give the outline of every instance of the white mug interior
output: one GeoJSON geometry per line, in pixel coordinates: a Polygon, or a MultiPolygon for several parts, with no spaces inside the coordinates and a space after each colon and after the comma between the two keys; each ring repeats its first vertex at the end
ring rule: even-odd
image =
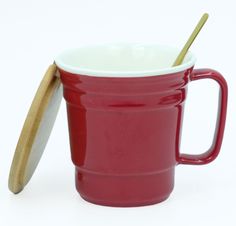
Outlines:
{"type": "Polygon", "coordinates": [[[107,44],[93,45],[80,47],[80,48],[69,49],[63,52],[56,57],[55,62],[58,67],[66,71],[76,74],[100,77],[138,77],[159,75],[175,73],[181,71],[183,71],[193,66],[196,60],[195,56],[190,52],[187,53],[181,65],[173,67],[172,66],[181,49],[164,45],[152,44],[130,43],[109,43],[107,44]]]}

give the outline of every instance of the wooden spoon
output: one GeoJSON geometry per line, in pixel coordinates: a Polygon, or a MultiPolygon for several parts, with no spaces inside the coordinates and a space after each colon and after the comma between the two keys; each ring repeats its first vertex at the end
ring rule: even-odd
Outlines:
{"type": "Polygon", "coordinates": [[[206,12],[201,18],[193,31],[183,48],[177,57],[173,65],[171,66],[177,66],[181,64],[188,50],[197,36],[200,31],[206,22],[209,16],[206,12]]]}

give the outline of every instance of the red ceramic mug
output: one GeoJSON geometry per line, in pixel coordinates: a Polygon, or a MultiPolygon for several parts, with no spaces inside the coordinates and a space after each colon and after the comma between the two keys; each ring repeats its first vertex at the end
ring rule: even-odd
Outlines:
{"type": "Polygon", "coordinates": [[[112,206],[136,206],[153,204],[165,200],[170,194],[174,186],[174,180],[175,166],[179,164],[190,164],[197,165],[209,163],[215,159],[220,151],[225,125],[227,102],[227,84],[222,75],[211,69],[194,69],[195,58],[191,53],[187,54],[183,63],[179,66],[170,67],[180,50],[166,46],[142,44],[108,44],[93,46],[83,47],[66,51],[57,57],[55,61],[59,69],[61,79],[64,89],[64,95],[67,105],[68,120],[72,160],[76,170],[76,187],[81,196],[86,200],[93,203],[112,206]],[[208,151],[199,155],[193,155],[181,154],[179,149],[184,106],[187,93],[187,86],[189,82],[205,78],[212,79],[218,83],[220,88],[218,115],[213,143],[208,151]]]}

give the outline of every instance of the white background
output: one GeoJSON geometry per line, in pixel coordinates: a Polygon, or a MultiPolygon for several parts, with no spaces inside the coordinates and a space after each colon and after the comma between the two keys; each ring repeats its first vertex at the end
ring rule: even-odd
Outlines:
{"type": "MultiPolygon", "coordinates": [[[[0,225],[36,226],[40,225],[104,225],[193,225],[236,225],[236,153],[235,149],[236,119],[236,93],[235,89],[236,75],[235,69],[236,35],[236,4],[234,0],[209,0],[201,1],[181,0],[175,1],[165,0],[147,0],[143,1],[119,0],[93,0],[46,0],[37,1],[29,0],[0,0],[0,96],[1,102],[0,115],[0,225]],[[77,193],[74,186],[74,169],[70,159],[65,104],[63,100],[57,120],[44,154],[34,176],[23,192],[18,195],[11,194],[7,187],[8,174],[17,141],[26,115],[32,99],[44,72],[61,50],[83,44],[89,43],[111,41],[142,41],[163,43],[182,47],[203,12],[209,12],[210,18],[191,49],[198,58],[195,68],[208,67],[216,69],[224,75],[229,85],[229,103],[225,136],[220,155],[215,162],[205,166],[178,166],[176,170],[176,179],[175,188],[170,198],[163,203],[147,207],[131,208],[115,208],[98,206],[83,201],[77,193]]],[[[182,140],[182,152],[199,153],[205,151],[211,144],[216,116],[218,87],[213,81],[199,81],[190,84],[186,107],[182,140]]]]}

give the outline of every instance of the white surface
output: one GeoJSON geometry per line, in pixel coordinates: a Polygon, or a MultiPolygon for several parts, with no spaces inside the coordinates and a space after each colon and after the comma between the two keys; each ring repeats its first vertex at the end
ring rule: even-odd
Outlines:
{"type": "MultiPolygon", "coordinates": [[[[60,1],[0,0],[0,27],[1,31],[0,42],[1,85],[0,94],[1,100],[0,135],[1,139],[0,158],[0,225],[17,226],[68,225],[73,226],[81,225],[85,226],[98,225],[104,226],[117,225],[143,225],[156,226],[189,225],[193,226],[208,225],[236,225],[235,207],[236,199],[236,167],[235,163],[236,155],[235,147],[236,121],[236,78],[235,69],[236,33],[235,26],[236,16],[235,12],[236,4],[234,0],[222,1],[215,0],[197,1],[181,0],[177,1],[161,0],[130,1],[126,0],[114,1],[110,0],[90,1],[69,0],[60,1]],[[47,67],[62,50],[82,44],[89,44],[94,42],[117,41],[139,41],[163,43],[175,46],[182,46],[203,12],[208,12],[211,16],[191,49],[195,54],[197,58],[196,68],[203,67],[209,67],[219,70],[225,77],[229,84],[229,106],[225,137],[220,155],[216,161],[206,166],[177,166],[176,171],[176,179],[175,188],[170,198],[162,204],[146,207],[125,209],[96,206],[83,201],[76,193],[74,185],[74,169],[70,159],[65,104],[63,102],[52,134],[44,154],[34,176],[23,192],[16,196],[9,192],[7,186],[7,178],[16,143],[28,109],[37,87],[47,67]]],[[[182,148],[183,152],[199,153],[205,151],[211,144],[216,116],[217,96],[218,87],[215,83],[207,80],[194,82],[189,85],[182,138],[182,148]]]]}
{"type": "Polygon", "coordinates": [[[172,66],[181,50],[180,48],[154,44],[144,43],[133,43],[111,43],[92,45],[66,50],[60,54],[55,58],[55,62],[59,68],[72,73],[92,76],[101,77],[138,77],[160,75],[179,72],[187,69],[193,66],[196,60],[195,56],[190,52],[187,53],[181,65],[173,67],[172,66]]]}

